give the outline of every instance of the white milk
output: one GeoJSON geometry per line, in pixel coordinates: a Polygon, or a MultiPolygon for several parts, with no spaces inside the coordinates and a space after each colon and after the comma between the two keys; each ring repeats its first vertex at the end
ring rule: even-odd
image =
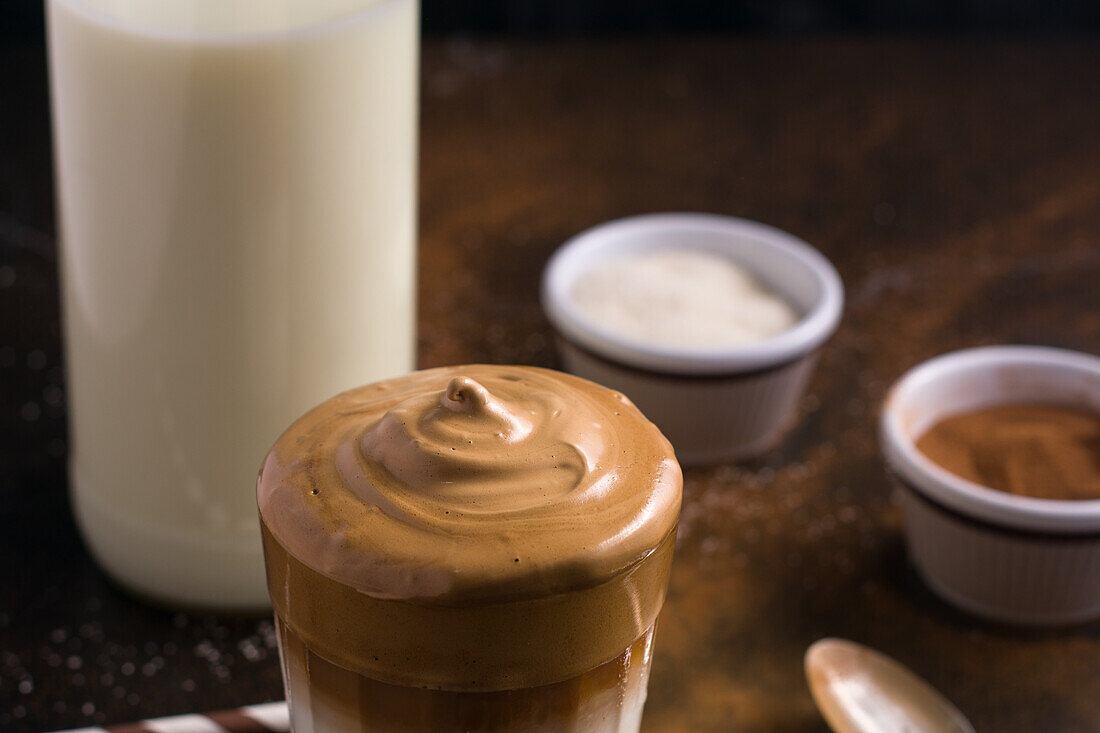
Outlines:
{"type": "Polygon", "coordinates": [[[418,3],[407,0],[47,0],[62,251],[62,278],[72,446],[71,475],[77,520],[97,559],[119,582],[141,593],[172,603],[229,608],[261,607],[267,603],[254,494],[257,469],[277,435],[308,408],[347,388],[409,371],[414,367],[415,227],[418,3]]]}

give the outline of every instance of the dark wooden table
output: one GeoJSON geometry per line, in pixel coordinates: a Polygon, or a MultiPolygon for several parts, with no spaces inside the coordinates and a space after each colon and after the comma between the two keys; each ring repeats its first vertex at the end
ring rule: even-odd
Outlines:
{"type": "MultiPolygon", "coordinates": [[[[849,292],[844,324],[824,352],[801,423],[780,449],[751,464],[690,472],[671,593],[662,618],[644,727],[649,731],[824,731],[802,680],[801,653],[818,636],[839,635],[863,641],[900,658],[950,695],[983,732],[1100,730],[1100,623],[1047,632],[993,626],[952,610],[927,591],[907,563],[873,432],[883,391],[906,368],[939,352],[985,343],[1037,343],[1100,352],[1100,48],[1095,44],[966,41],[752,41],[732,39],[572,43],[429,41],[424,56],[421,176],[421,364],[427,366],[473,361],[557,364],[536,296],[540,269],[555,247],[574,232],[610,218],[650,211],[693,210],[736,214],[785,228],[819,247],[838,266],[849,292]]],[[[40,730],[211,709],[277,698],[280,688],[270,623],[257,619],[166,612],[134,602],[107,583],[85,554],[70,519],[66,492],[63,377],[59,351],[46,97],[41,47],[0,50],[0,429],[0,730],[40,730]]]]}

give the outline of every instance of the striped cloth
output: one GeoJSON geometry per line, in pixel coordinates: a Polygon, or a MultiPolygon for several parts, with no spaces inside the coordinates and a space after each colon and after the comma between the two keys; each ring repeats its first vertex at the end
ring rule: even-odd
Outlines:
{"type": "Polygon", "coordinates": [[[290,729],[288,708],[285,702],[276,702],[205,714],[193,714],[161,718],[133,723],[76,729],[59,733],[288,733],[290,729]]]}

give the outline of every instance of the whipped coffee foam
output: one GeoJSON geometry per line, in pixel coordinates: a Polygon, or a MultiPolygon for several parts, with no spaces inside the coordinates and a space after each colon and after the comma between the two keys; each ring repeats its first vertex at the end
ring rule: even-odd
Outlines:
{"type": "Polygon", "coordinates": [[[271,533],[291,552],[318,571],[377,598],[465,601],[538,596],[598,584],[644,557],[672,530],[679,515],[681,475],[669,444],[623,395],[567,375],[534,368],[472,366],[430,370],[338,395],[297,421],[278,441],[264,465],[258,487],[260,510],[271,533]]]}
{"type": "Polygon", "coordinates": [[[663,601],[681,500],[682,478],[670,444],[623,395],[573,376],[538,368],[476,365],[427,370],[340,394],[299,419],[278,440],[260,471],[258,498],[266,545],[269,582],[276,611],[317,653],[351,670],[394,684],[451,689],[492,690],[548,684],[580,674],[614,658],[651,628],[663,601]]]}

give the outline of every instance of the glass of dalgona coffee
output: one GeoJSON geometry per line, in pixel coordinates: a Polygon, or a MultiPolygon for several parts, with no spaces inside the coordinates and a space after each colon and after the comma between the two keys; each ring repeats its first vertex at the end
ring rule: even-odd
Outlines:
{"type": "Polygon", "coordinates": [[[474,365],[431,369],[342,393],[303,416],[281,436],[262,465],[258,493],[269,588],[275,610],[285,685],[295,732],[518,731],[637,732],[645,699],[655,622],[664,599],[682,496],[682,474],[668,442],[623,395],[575,377],[532,367],[474,365]]]}

